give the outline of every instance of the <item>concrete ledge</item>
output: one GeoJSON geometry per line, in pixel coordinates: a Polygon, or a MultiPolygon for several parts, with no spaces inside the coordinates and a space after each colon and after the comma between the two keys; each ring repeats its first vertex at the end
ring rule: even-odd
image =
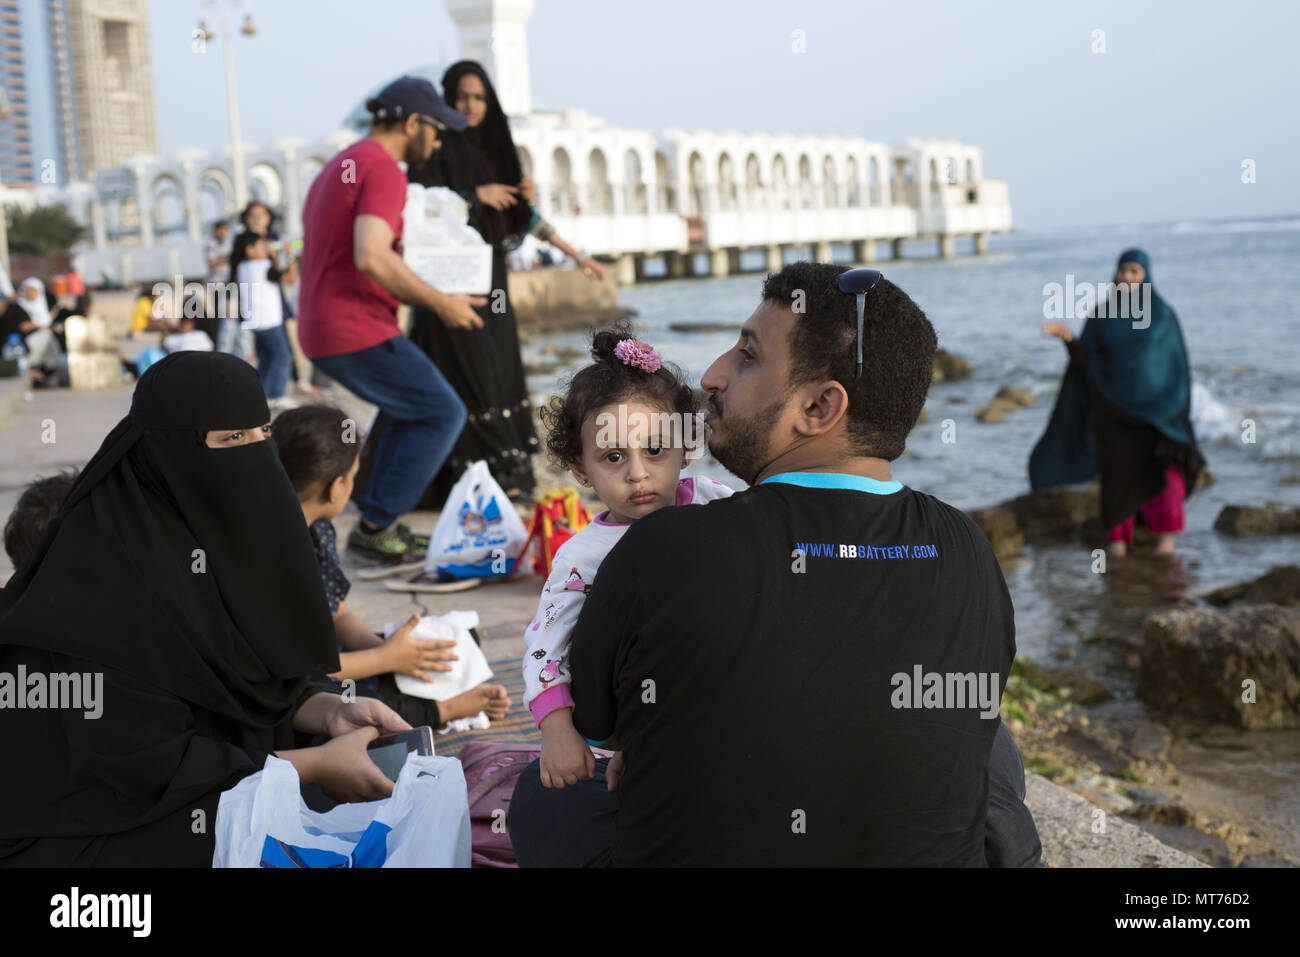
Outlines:
{"type": "Polygon", "coordinates": [[[1096,807],[1082,797],[1035,774],[1027,774],[1027,805],[1034,817],[1043,846],[1043,861],[1049,867],[1094,867],[1195,868],[1209,866],[1187,854],[1164,844],[1137,826],[1096,807]],[[1100,833],[1094,833],[1094,822],[1105,829],[1100,833]]]}

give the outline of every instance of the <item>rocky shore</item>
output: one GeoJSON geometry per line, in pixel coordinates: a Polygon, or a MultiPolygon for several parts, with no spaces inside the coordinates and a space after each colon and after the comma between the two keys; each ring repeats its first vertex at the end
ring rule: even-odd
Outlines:
{"type": "MultiPolygon", "coordinates": [[[[1277,567],[1257,578],[1197,595],[1175,595],[1150,614],[1120,623],[1104,640],[1115,647],[1115,666],[1101,678],[1076,662],[1077,650],[1064,646],[1052,664],[1018,659],[1003,695],[1003,717],[1021,749],[1028,770],[1070,790],[1206,863],[1218,867],[1299,866],[1300,821],[1259,813],[1239,796],[1180,768],[1180,761],[1203,763],[1206,753],[1258,754],[1261,771],[1296,742],[1285,730],[1300,728],[1300,566],[1277,567]]],[[[1019,554],[1026,544],[1071,543],[1102,545],[1096,488],[1043,490],[970,513],[1002,560],[1019,554]]],[[[1286,534],[1290,513],[1271,506],[1227,506],[1219,518],[1226,534],[1286,534]]],[[[1152,556],[1141,555],[1132,561],[1159,562],[1152,556]]]]}

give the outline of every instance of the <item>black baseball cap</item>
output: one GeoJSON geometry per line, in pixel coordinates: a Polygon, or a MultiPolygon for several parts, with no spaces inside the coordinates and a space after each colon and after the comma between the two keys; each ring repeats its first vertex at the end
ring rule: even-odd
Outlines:
{"type": "Polygon", "coordinates": [[[366,104],[368,110],[378,119],[403,119],[413,114],[430,116],[452,130],[463,131],[468,125],[465,117],[446,103],[428,79],[407,75],[392,81],[366,104]]]}

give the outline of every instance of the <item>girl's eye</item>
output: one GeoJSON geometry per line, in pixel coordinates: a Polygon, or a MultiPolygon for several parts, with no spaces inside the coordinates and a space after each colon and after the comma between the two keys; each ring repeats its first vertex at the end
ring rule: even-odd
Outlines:
{"type": "Polygon", "coordinates": [[[612,451],[605,455],[605,461],[615,464],[621,459],[622,455],[620,452],[612,451]]]}
{"type": "Polygon", "coordinates": [[[242,432],[237,431],[232,433],[228,436],[227,441],[236,442],[241,441],[243,436],[242,432]]]}
{"type": "Polygon", "coordinates": [[[656,457],[663,453],[663,446],[654,445],[647,447],[646,452],[651,457],[656,457]]]}

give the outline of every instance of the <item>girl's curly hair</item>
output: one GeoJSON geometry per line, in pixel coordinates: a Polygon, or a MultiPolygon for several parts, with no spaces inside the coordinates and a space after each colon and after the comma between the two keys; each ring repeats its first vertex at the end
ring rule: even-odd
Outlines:
{"type": "Polygon", "coordinates": [[[565,395],[552,397],[539,413],[546,435],[546,446],[550,459],[558,468],[569,469],[580,466],[583,452],[581,428],[588,417],[596,414],[602,407],[630,400],[638,400],[674,413],[680,413],[683,419],[696,413],[696,397],[681,369],[665,362],[653,373],[624,362],[616,356],[615,349],[621,341],[635,338],[627,322],[621,322],[593,333],[591,352],[594,362],[575,373],[564,385],[565,395]]]}

